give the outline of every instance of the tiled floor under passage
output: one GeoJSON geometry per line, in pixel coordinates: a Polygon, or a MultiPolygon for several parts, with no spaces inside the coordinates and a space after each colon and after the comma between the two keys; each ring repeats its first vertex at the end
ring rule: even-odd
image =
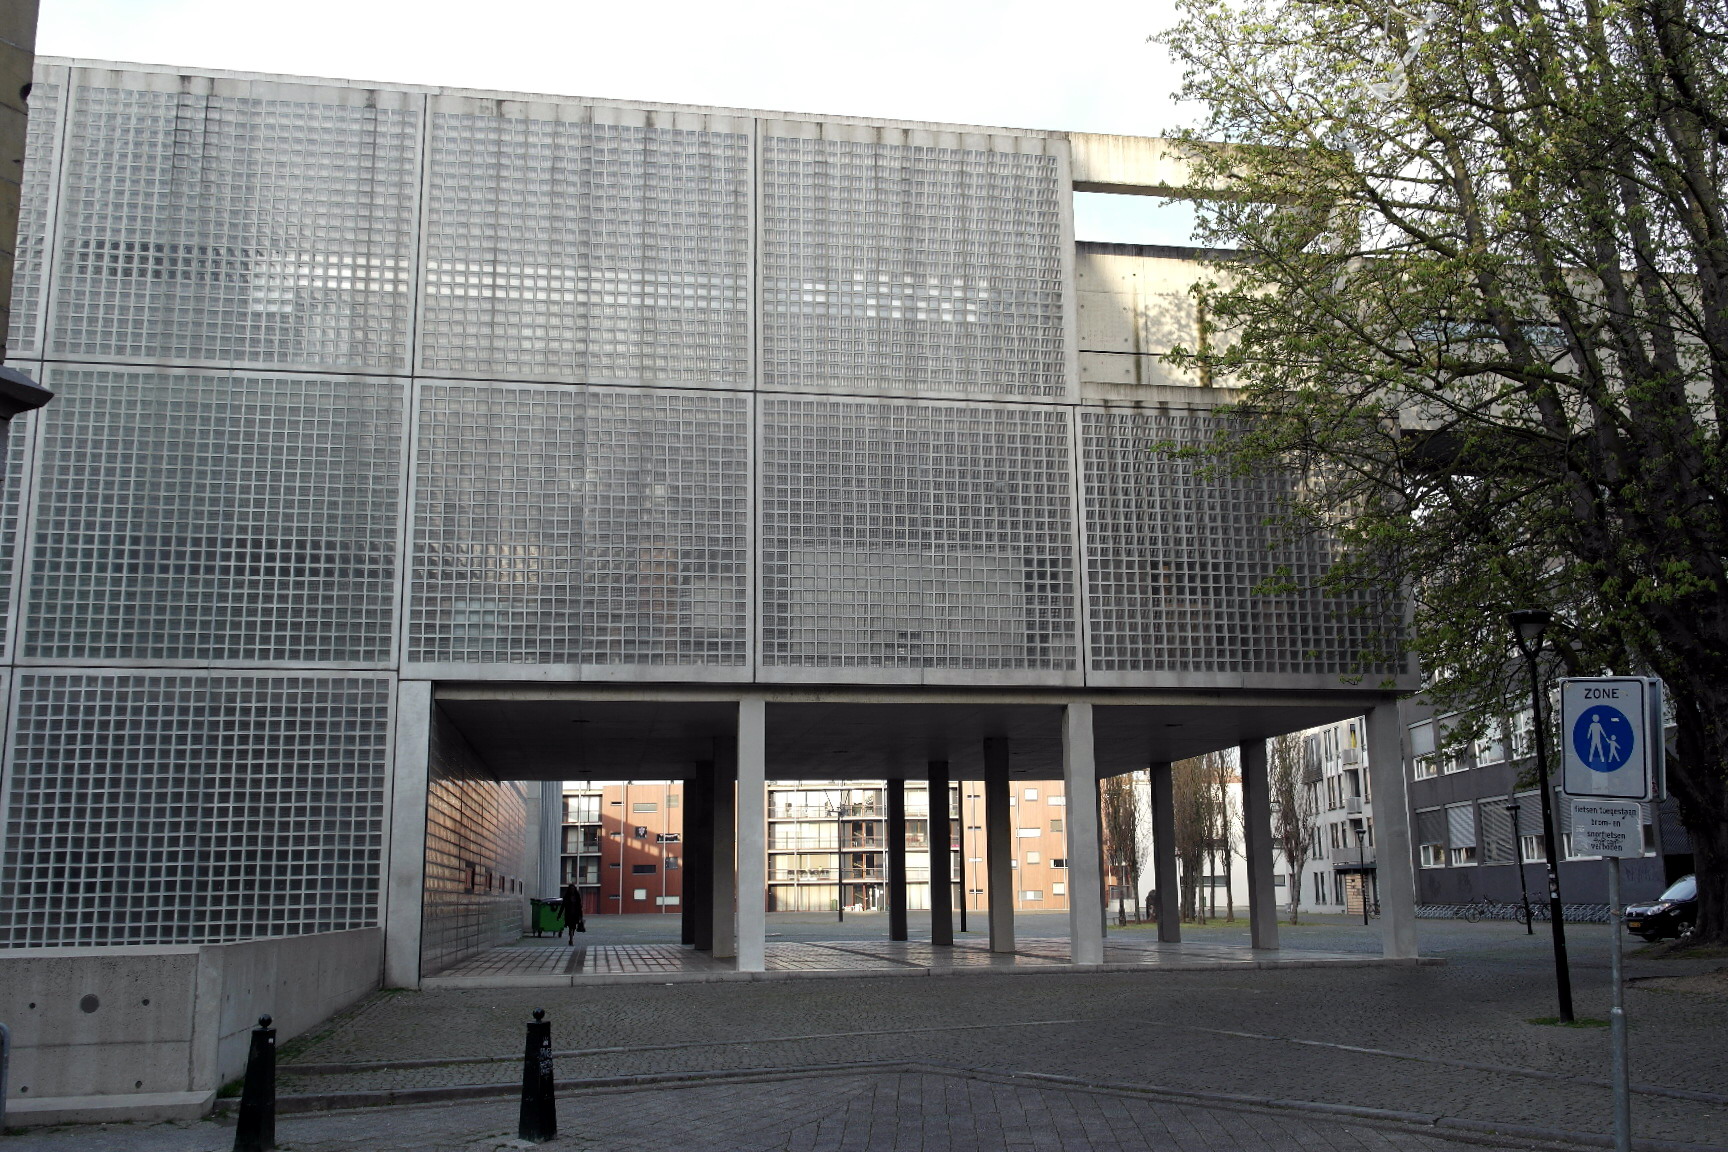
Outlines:
{"type": "MultiPolygon", "coordinates": [[[[567,984],[639,978],[698,981],[815,972],[851,975],[870,973],[917,975],[980,970],[1007,972],[1047,971],[1071,967],[1067,938],[1020,939],[1013,954],[993,954],[983,938],[959,940],[951,947],[937,947],[924,940],[849,939],[826,941],[769,941],[766,946],[766,974],[737,974],[731,961],[673,943],[569,944],[555,937],[525,937],[514,944],[494,948],[467,959],[423,981],[426,988],[480,987],[489,984],[561,986],[567,984]]],[[[1151,967],[1188,970],[1211,968],[1377,964],[1385,962],[1370,954],[1289,949],[1262,952],[1242,945],[1211,943],[1167,944],[1139,935],[1130,938],[1110,937],[1105,942],[1104,966],[1111,969],[1151,967]]]]}

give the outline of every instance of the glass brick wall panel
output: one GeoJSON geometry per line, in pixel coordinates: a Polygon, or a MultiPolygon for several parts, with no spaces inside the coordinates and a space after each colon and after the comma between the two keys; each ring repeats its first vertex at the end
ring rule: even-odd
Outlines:
{"type": "Polygon", "coordinates": [[[37,418],[35,412],[15,416],[3,433],[6,438],[6,462],[4,472],[4,490],[0,492],[0,658],[9,658],[10,591],[15,569],[23,475],[31,443],[31,428],[37,418]]]}
{"type": "Polygon", "coordinates": [[[425,879],[421,941],[421,973],[430,976],[483,949],[518,939],[524,923],[527,817],[522,784],[493,780],[471,746],[441,712],[435,710],[426,809],[425,879]]]}
{"type": "Polygon", "coordinates": [[[749,380],[750,141],[745,134],[470,115],[435,114],[432,125],[421,366],[425,372],[661,383],[745,383],[749,380]]]}
{"type": "Polygon", "coordinates": [[[1398,670],[1377,654],[1400,618],[1394,601],[1326,595],[1319,586],[1333,560],[1330,547],[1319,539],[1284,541],[1268,522],[1289,490],[1289,479],[1269,473],[1246,477],[1210,474],[1202,461],[1179,458],[1178,451],[1210,444],[1220,419],[1204,411],[1081,411],[1091,627],[1091,666],[1096,670],[1345,675],[1357,672],[1391,674],[1398,670]],[[1255,586],[1274,580],[1294,584],[1294,591],[1257,596],[1255,586]]]}
{"type": "Polygon", "coordinates": [[[1065,391],[1062,199],[1057,160],[1052,156],[769,136],[764,143],[762,166],[762,374],[765,387],[792,390],[880,389],[949,392],[966,395],[1062,395],[1065,391]]]}
{"type": "Polygon", "coordinates": [[[387,679],[366,677],[21,673],[19,679],[3,854],[0,858],[0,943],[17,947],[214,942],[351,929],[377,925],[390,693],[387,679]]]}
{"type": "Polygon", "coordinates": [[[404,384],[398,381],[155,372],[100,368],[57,370],[49,381],[58,396],[44,411],[32,564],[24,609],[22,655],[58,659],[202,659],[387,661],[391,654],[400,500],[404,384]]]}
{"type": "Polygon", "coordinates": [[[61,200],[51,348],[55,354],[349,369],[406,370],[413,279],[418,113],[408,110],[283,100],[81,87],[74,89],[61,200]]]}
{"type": "Polygon", "coordinates": [[[836,667],[1007,669],[1069,669],[1075,662],[1075,610],[1067,414],[1061,410],[970,408],[950,405],[783,398],[763,400],[761,507],[762,663],[836,667]]]}
{"type": "Polygon", "coordinates": [[[43,82],[32,87],[28,109],[25,165],[23,171],[11,303],[10,324],[4,341],[8,356],[40,355],[36,329],[42,302],[51,178],[59,157],[58,144],[61,125],[62,85],[43,82]]]}
{"type": "Polygon", "coordinates": [[[743,665],[747,658],[748,401],[739,395],[620,390],[427,385],[420,406],[409,655],[410,661],[545,664],[743,665]]]}

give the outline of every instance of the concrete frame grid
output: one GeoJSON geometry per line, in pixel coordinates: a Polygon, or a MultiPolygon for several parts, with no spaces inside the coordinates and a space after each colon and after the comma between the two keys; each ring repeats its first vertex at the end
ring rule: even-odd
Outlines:
{"type": "MultiPolygon", "coordinates": [[[[249,379],[277,406],[207,403],[198,418],[253,431],[301,403],[306,443],[261,470],[255,507],[201,491],[177,532],[261,567],[295,515],[269,477],[337,474],[392,490],[395,521],[369,529],[393,555],[367,569],[380,591],[364,616],[336,603],[362,583],[349,571],[316,621],[273,618],[262,588],[234,575],[161,615],[155,627],[185,650],[115,636],[98,594],[62,613],[108,647],[30,648],[44,624],[43,566],[58,547],[46,438],[89,407],[74,389],[25,431],[6,626],[7,710],[0,854],[20,868],[19,695],[43,677],[226,678],[259,686],[369,677],[394,698],[364,735],[383,780],[369,936],[388,986],[417,987],[439,907],[428,899],[427,799],[440,787],[436,735],[447,724],[473,749],[473,780],[683,778],[701,799],[687,844],[685,936],[746,973],[764,970],[767,782],[771,779],[887,779],[891,803],[907,778],[983,780],[992,951],[1014,951],[1009,794],[1013,781],[1064,780],[1072,960],[1099,964],[1104,940],[1097,780],[1151,765],[1155,797],[1171,759],[1238,746],[1252,811],[1265,817],[1263,737],[1370,710],[1369,741],[1399,740],[1381,713],[1410,677],[1388,666],[1372,684],[1353,679],[1358,624],[1314,592],[1262,613],[1247,591],[1266,556],[1249,514],[1265,492],[1214,485],[1200,510],[1173,487],[1153,517],[1103,448],[1088,455],[1088,425],[1150,442],[1159,420],[1201,428],[1221,395],[1169,377],[1139,339],[1149,324],[1138,302],[1097,320],[1082,301],[1141,299],[1126,280],[1192,277],[1192,263],[1149,252],[1081,258],[1074,240],[1070,189],[1168,193],[1185,177],[1159,141],[45,60],[39,76],[59,115],[52,166],[30,193],[44,232],[40,272],[21,277],[36,327],[19,366],[53,380],[79,377],[117,406],[89,451],[140,453],[137,414],[182,397],[179,381],[222,395],[249,379]],[[745,138],[718,150],[747,167],[688,195],[734,196],[745,278],[693,285],[658,264],[643,204],[603,186],[572,229],[617,251],[616,281],[538,283],[573,260],[432,267],[439,115],[546,121],[619,166],[651,163],[606,152],[621,134],[684,149],[705,135],[745,138]],[[225,201],[206,234],[135,222],[139,234],[85,235],[104,191],[87,171],[73,203],[71,151],[85,91],[100,89],[195,120],[217,106],[288,118],[268,146],[310,157],[333,124],[346,131],[295,188],[313,225],[348,210],[367,219],[364,244],[330,226],[294,251],[246,247],[249,204],[225,201]],[[788,165],[805,153],[869,159],[847,193],[886,206],[914,202],[919,180],[977,179],[982,190],[946,206],[955,240],[908,239],[884,228],[816,254],[769,230],[773,143],[788,165]],[[561,413],[573,428],[619,411],[655,432],[551,444],[478,420],[468,459],[430,459],[431,441],[455,425],[445,400],[469,388],[497,407],[561,413]],[[565,299],[593,337],[576,363],[533,349],[532,308],[476,335],[470,355],[447,302],[565,299]],[[830,339],[870,290],[838,282],[836,270],[867,256],[901,279],[895,309],[928,288],[929,317],[884,316],[874,344],[830,339]],[[536,642],[513,650],[445,644],[419,603],[435,558],[481,592],[444,605],[449,636],[515,627],[536,642]],[[1184,644],[1104,666],[1104,598],[1157,616],[1184,644]],[[480,525],[466,540],[439,541],[438,470],[461,468],[480,525]],[[387,393],[373,432],[338,405],[313,413],[307,381],[387,393]],[[827,404],[859,459],[797,454],[827,404]],[[855,498],[848,537],[799,542],[799,521],[855,498]],[[651,287],[684,308],[707,292],[737,296],[743,313],[697,317],[646,302],[651,287]],[[988,256],[1023,278],[944,284],[940,271],[988,256]],[[1060,339],[1044,370],[1009,379],[1015,349],[1060,339]],[[709,338],[748,370],[693,377],[709,338]],[[1081,367],[1127,356],[1156,382],[1127,383],[1081,367]],[[768,324],[769,294],[792,284],[816,299],[768,324]],[[818,660],[786,638],[800,629],[842,638],[818,660]],[[730,444],[694,414],[724,410],[743,432],[730,444]],[[365,164],[388,171],[373,202],[352,189],[365,164]],[[521,341],[524,360],[488,362],[485,343],[521,341]],[[740,493],[722,514],[704,502],[723,479],[740,493]],[[67,286],[108,275],[116,303],[67,286]],[[658,348],[651,324],[689,336],[677,349],[658,348]],[[674,567],[682,549],[709,567],[698,575],[674,567]],[[797,257],[833,266],[804,283],[797,257]],[[607,292],[639,299],[628,308],[598,302],[607,292]]],[[[1250,875],[1255,947],[1276,947],[1268,843],[1254,836],[1250,875]]],[[[189,480],[175,452],[213,451],[197,430],[158,442],[153,478],[169,488],[189,480]]],[[[1415,955],[1407,910],[1385,895],[1388,956],[1415,955]]],[[[115,559],[136,540],[87,544],[117,587],[142,587],[115,559]]],[[[162,926],[163,944],[199,948],[225,941],[194,921],[162,926]]],[[[269,763],[291,792],[300,763],[290,750],[269,763]]],[[[335,483],[322,519],[353,528],[335,483]]],[[[520,796],[498,807],[498,828],[528,819],[520,796]]],[[[245,792],[255,777],[208,777],[197,785],[245,792]]],[[[137,512],[127,531],[149,538],[166,520],[137,512]]],[[[172,171],[152,194],[180,212],[172,171]]],[[[133,763],[127,749],[103,748],[91,761],[133,763]]],[[[701,223],[659,238],[696,246],[701,223]]],[[[903,861],[893,888],[904,931],[903,861]]],[[[1383,804],[1404,792],[1374,777],[1383,804]]],[[[212,689],[202,707],[233,707],[212,689]]],[[[946,881],[931,902],[953,907],[946,881]]]]}

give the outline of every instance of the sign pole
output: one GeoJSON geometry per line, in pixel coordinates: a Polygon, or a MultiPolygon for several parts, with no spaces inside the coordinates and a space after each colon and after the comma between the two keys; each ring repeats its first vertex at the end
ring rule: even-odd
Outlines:
{"type": "Polygon", "coordinates": [[[1613,1120],[1616,1152],[1631,1152],[1631,1134],[1629,1068],[1627,1045],[1627,1027],[1624,1006],[1622,952],[1624,909],[1621,899],[1621,858],[1617,855],[1610,858],[1609,887],[1610,921],[1612,940],[1610,953],[1611,965],[1612,1003],[1610,1013],[1610,1029],[1613,1096],[1613,1120]]]}

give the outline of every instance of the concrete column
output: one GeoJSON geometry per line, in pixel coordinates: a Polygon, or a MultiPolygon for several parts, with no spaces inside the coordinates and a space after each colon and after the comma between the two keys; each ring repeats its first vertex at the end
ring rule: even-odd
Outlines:
{"type": "Polygon", "coordinates": [[[561,890],[561,860],[563,844],[563,804],[562,781],[541,781],[539,807],[540,824],[539,881],[539,895],[544,898],[556,898],[561,890]]]}
{"type": "Polygon", "coordinates": [[[887,780],[886,858],[888,867],[887,888],[889,919],[889,936],[891,940],[904,941],[908,939],[908,894],[906,870],[907,858],[907,824],[904,779],[887,780]]]}
{"type": "Polygon", "coordinates": [[[1006,738],[987,738],[984,743],[985,855],[986,860],[990,950],[996,953],[1014,952],[1012,841],[1009,772],[1009,745],[1006,738]]]}
{"type": "Polygon", "coordinates": [[[950,810],[949,767],[947,761],[929,761],[928,766],[931,943],[938,946],[952,946],[954,937],[952,868],[953,859],[952,815],[950,810]]]}
{"type": "Polygon", "coordinates": [[[1172,767],[1169,761],[1150,762],[1149,769],[1153,827],[1153,884],[1157,891],[1158,938],[1160,942],[1179,943],[1181,939],[1179,882],[1175,844],[1172,767]]]}
{"type": "Polygon", "coordinates": [[[1367,716],[1367,750],[1375,836],[1377,884],[1381,913],[1383,955],[1388,958],[1413,958],[1418,955],[1415,918],[1415,883],[1403,754],[1402,725],[1396,701],[1388,700],[1372,709],[1367,716]]]}
{"type": "Polygon", "coordinates": [[[390,816],[387,871],[382,920],[385,930],[384,985],[393,988],[418,989],[420,985],[421,942],[425,876],[426,819],[433,710],[432,684],[427,681],[402,681],[398,688],[393,765],[388,809],[390,816]]]}
{"type": "Polygon", "coordinates": [[[712,955],[719,960],[737,957],[736,917],[735,912],[737,873],[737,808],[736,791],[737,777],[736,746],[725,748],[717,761],[712,802],[712,851],[710,855],[710,921],[712,934],[712,955]]]}
{"type": "Polygon", "coordinates": [[[1278,907],[1274,884],[1273,847],[1267,753],[1264,739],[1239,745],[1239,762],[1241,774],[1245,831],[1245,854],[1247,867],[1251,947],[1259,949],[1278,949],[1278,907]]]}
{"type": "Polygon", "coordinates": [[[737,737],[736,848],[737,869],[736,968],[743,973],[765,971],[766,838],[767,826],[765,716],[765,700],[758,698],[740,700],[737,737]]]}
{"type": "Polygon", "coordinates": [[[704,952],[712,949],[712,916],[709,899],[711,894],[713,761],[697,762],[685,782],[682,811],[683,871],[681,886],[681,942],[704,952]]]}
{"type": "Polygon", "coordinates": [[[1062,748],[1065,789],[1068,796],[1066,831],[1067,841],[1071,957],[1075,964],[1098,964],[1103,962],[1103,924],[1100,912],[1104,899],[1097,773],[1094,750],[1093,714],[1091,702],[1074,702],[1065,706],[1062,727],[1062,748]]]}

